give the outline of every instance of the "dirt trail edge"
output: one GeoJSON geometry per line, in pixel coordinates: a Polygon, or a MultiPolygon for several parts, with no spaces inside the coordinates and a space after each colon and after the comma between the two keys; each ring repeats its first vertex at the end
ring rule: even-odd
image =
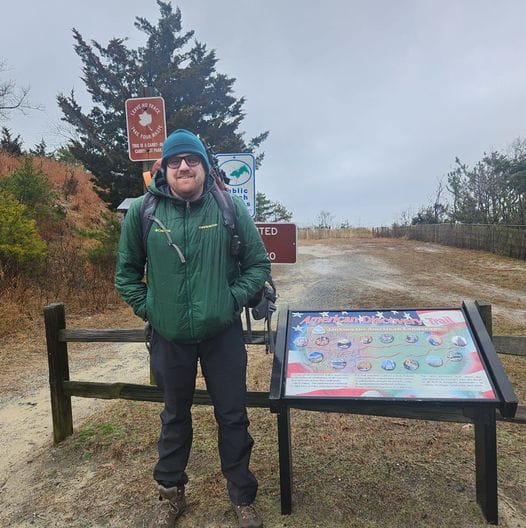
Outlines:
{"type": "MultiPolygon", "coordinates": [[[[28,373],[28,391],[21,396],[11,397],[4,395],[0,401],[0,453],[0,495],[3,513],[8,517],[10,513],[14,513],[21,498],[30,488],[33,477],[31,462],[52,445],[52,428],[49,384],[37,385],[30,383],[33,377],[28,373]]],[[[69,354],[71,379],[91,381],[147,383],[149,378],[149,368],[148,355],[144,345],[135,343],[129,344],[108,344],[90,343],[89,352],[84,351],[76,355],[74,351],[69,354]]],[[[81,398],[72,398],[72,410],[75,429],[82,423],[84,419],[104,404],[104,400],[81,398]]]]}

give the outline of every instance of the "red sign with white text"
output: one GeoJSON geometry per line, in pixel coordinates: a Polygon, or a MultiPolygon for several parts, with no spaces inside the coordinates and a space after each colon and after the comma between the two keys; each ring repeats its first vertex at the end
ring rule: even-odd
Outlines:
{"type": "Polygon", "coordinates": [[[271,263],[296,263],[296,258],[297,236],[295,224],[287,223],[255,223],[260,234],[268,253],[271,263]]]}
{"type": "Polygon", "coordinates": [[[142,98],[133,98],[125,101],[129,156],[132,161],[143,161],[156,160],[160,158],[162,154],[162,147],[166,137],[166,130],[165,107],[163,97],[146,97],[142,98]]]}

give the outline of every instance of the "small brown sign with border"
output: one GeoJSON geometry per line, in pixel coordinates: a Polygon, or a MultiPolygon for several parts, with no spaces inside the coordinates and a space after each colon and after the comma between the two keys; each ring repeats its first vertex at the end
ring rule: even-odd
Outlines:
{"type": "Polygon", "coordinates": [[[165,107],[163,97],[144,97],[128,99],[125,103],[128,141],[129,157],[132,161],[145,161],[156,160],[162,156],[162,147],[166,137],[166,128],[165,107]]]}
{"type": "Polygon", "coordinates": [[[268,253],[271,263],[296,263],[297,234],[296,225],[291,223],[255,223],[260,234],[268,253]]]}

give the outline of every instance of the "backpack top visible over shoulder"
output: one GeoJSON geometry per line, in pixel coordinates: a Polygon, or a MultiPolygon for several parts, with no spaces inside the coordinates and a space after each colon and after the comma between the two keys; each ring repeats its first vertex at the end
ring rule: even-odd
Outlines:
{"type": "Polygon", "coordinates": [[[141,226],[143,245],[145,252],[147,247],[147,238],[152,225],[153,221],[151,217],[154,213],[158,203],[159,197],[149,192],[147,192],[144,196],[143,200],[140,207],[140,214],[141,226]]]}

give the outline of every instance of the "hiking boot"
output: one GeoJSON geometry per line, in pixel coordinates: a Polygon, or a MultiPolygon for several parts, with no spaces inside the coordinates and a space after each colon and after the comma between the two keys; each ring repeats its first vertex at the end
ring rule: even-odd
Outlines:
{"type": "Polygon", "coordinates": [[[159,498],[162,502],[156,522],[152,525],[158,528],[174,528],[176,521],[186,509],[185,490],[184,485],[175,487],[167,488],[158,484],[159,498]]]}
{"type": "Polygon", "coordinates": [[[234,510],[237,516],[239,528],[262,528],[263,524],[258,514],[256,509],[253,504],[245,506],[239,505],[233,505],[234,510]]]}

